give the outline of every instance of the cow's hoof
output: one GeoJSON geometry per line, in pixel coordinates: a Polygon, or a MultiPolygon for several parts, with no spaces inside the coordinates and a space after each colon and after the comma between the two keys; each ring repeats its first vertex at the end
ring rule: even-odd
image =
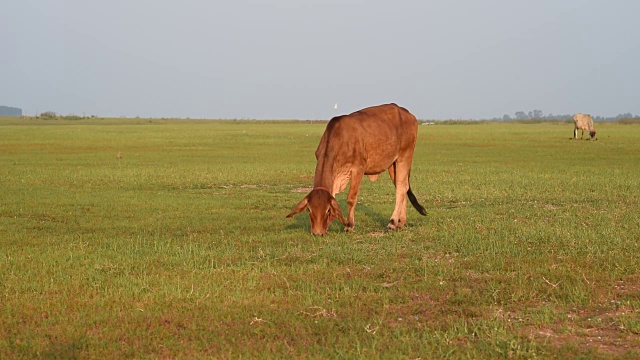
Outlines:
{"type": "Polygon", "coordinates": [[[394,231],[398,229],[398,227],[396,225],[394,220],[392,218],[387,225],[387,230],[394,231]]]}
{"type": "Polygon", "coordinates": [[[395,231],[399,230],[403,228],[406,222],[406,221],[399,220],[401,221],[396,221],[392,219],[388,222],[387,229],[391,231],[395,231]]]}
{"type": "Polygon", "coordinates": [[[352,225],[350,226],[345,226],[344,231],[347,232],[352,232],[354,230],[354,226],[352,225]]]}

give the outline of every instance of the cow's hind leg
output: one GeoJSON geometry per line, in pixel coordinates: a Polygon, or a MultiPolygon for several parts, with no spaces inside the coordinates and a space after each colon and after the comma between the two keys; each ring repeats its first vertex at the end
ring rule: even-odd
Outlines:
{"type": "Polygon", "coordinates": [[[409,167],[402,164],[397,161],[389,168],[390,176],[395,185],[396,195],[395,207],[387,227],[390,230],[396,230],[401,228],[405,225],[406,221],[407,192],[409,188],[409,167]]]}

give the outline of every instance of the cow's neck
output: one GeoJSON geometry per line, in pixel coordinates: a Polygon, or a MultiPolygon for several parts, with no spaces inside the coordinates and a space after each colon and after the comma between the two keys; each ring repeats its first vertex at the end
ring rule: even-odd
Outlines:
{"type": "Polygon", "coordinates": [[[314,188],[327,188],[334,196],[334,178],[332,162],[324,159],[319,159],[317,165],[314,178],[314,188]]]}

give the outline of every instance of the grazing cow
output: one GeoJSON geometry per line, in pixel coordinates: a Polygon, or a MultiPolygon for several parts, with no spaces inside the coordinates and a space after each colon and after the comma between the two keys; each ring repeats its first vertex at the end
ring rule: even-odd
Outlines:
{"type": "Polygon", "coordinates": [[[591,139],[594,139],[596,132],[594,128],[594,124],[591,115],[578,113],[579,114],[575,114],[573,118],[575,126],[574,131],[574,139],[577,139],[577,134],[579,129],[582,129],[581,138],[582,139],[584,134],[584,130],[588,130],[591,139]]]}
{"type": "Polygon", "coordinates": [[[374,182],[383,171],[388,170],[396,189],[395,207],[387,228],[393,230],[402,228],[406,222],[406,210],[407,196],[420,215],[426,215],[426,210],[418,202],[411,190],[409,180],[410,171],[418,129],[418,123],[415,117],[407,110],[395,104],[388,104],[366,108],[348,115],[334,117],[328,124],[315,153],[317,161],[314,180],[314,188],[304,199],[297,204],[287,216],[288,218],[308,208],[311,225],[311,233],[315,235],[323,235],[327,233],[330,224],[336,217],[345,227],[345,231],[353,231],[355,223],[354,215],[358,192],[363,175],[367,175],[374,182]],[[345,189],[349,181],[351,182],[347,198],[348,214],[346,222],[334,195],[345,189]]]}

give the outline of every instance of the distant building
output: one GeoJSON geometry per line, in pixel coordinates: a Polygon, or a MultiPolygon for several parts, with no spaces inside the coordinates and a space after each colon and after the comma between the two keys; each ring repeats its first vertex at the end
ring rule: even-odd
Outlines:
{"type": "Polygon", "coordinates": [[[5,106],[0,106],[0,116],[22,116],[22,109],[18,108],[11,107],[5,106]]]}

